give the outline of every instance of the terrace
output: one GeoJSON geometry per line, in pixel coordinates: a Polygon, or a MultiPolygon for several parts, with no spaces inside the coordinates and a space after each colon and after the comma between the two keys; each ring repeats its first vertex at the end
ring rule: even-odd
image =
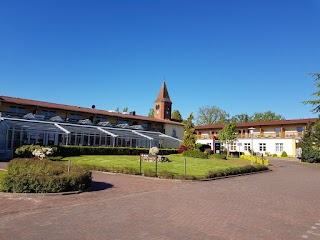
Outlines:
{"type": "MultiPolygon", "coordinates": [[[[253,134],[253,138],[286,138],[290,139],[301,138],[303,134],[303,132],[295,132],[289,131],[287,132],[280,132],[276,133],[274,132],[256,133],[253,134]]],[[[217,139],[219,138],[219,134],[198,134],[197,137],[197,139],[217,139]]],[[[237,135],[238,140],[239,139],[244,139],[248,138],[249,139],[251,138],[251,134],[247,133],[241,133],[237,135]]]]}

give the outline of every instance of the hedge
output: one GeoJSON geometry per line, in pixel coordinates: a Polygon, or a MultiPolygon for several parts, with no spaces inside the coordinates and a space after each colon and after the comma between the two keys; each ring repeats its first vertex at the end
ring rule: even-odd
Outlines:
{"type": "Polygon", "coordinates": [[[199,151],[201,150],[194,149],[196,150],[187,150],[182,152],[182,155],[186,157],[190,157],[197,158],[207,159],[208,158],[208,154],[204,152],[199,151]]]}
{"type": "Polygon", "coordinates": [[[6,192],[27,193],[51,193],[71,191],[84,190],[91,186],[91,178],[92,180],[91,172],[84,167],[74,164],[71,165],[69,174],[67,170],[68,168],[66,164],[61,162],[54,162],[45,160],[25,159],[15,159],[9,162],[7,175],[3,179],[1,189],[6,192]]]}
{"type": "Polygon", "coordinates": [[[320,163],[320,151],[315,149],[304,149],[302,150],[302,154],[301,161],[303,162],[316,163],[320,163]]]}
{"type": "MultiPolygon", "coordinates": [[[[105,147],[83,146],[56,146],[55,149],[54,156],[60,156],[64,157],[84,155],[135,155],[146,154],[149,152],[149,148],[138,148],[116,147],[105,147]]],[[[36,148],[40,148],[43,146],[33,145],[26,145],[19,148],[14,151],[18,157],[32,157],[32,151],[36,148]]],[[[159,155],[167,155],[179,153],[177,149],[159,149],[159,155]]]]}
{"type": "MultiPolygon", "coordinates": [[[[264,165],[270,165],[270,164],[269,160],[265,159],[255,156],[253,156],[253,162],[256,163],[264,165]]],[[[241,155],[240,158],[242,159],[251,161],[251,155],[241,155]]]]}
{"type": "Polygon", "coordinates": [[[220,159],[226,160],[227,159],[225,154],[220,154],[216,153],[209,156],[211,157],[209,158],[220,159]]]}
{"type": "Polygon", "coordinates": [[[214,178],[232,175],[236,175],[245,173],[249,173],[254,172],[268,170],[268,167],[263,165],[253,165],[255,166],[249,165],[245,165],[247,166],[236,167],[232,167],[220,170],[213,171],[209,171],[206,177],[207,178],[214,178]]]}

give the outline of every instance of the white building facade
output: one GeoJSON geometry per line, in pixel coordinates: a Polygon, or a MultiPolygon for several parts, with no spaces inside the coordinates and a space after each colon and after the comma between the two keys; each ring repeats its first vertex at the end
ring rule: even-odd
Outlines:
{"type": "MultiPolygon", "coordinates": [[[[287,155],[295,157],[296,155],[296,150],[299,146],[299,143],[308,123],[313,124],[316,122],[317,118],[310,118],[306,119],[282,120],[259,122],[237,123],[236,126],[237,134],[237,138],[229,148],[231,152],[242,152],[245,154],[250,154],[250,149],[253,149],[254,152],[258,152],[265,155],[276,154],[279,156],[285,151],[287,155]],[[250,132],[250,128],[254,128],[252,135],[250,132]]],[[[219,152],[219,132],[225,126],[222,124],[212,124],[214,125],[202,126],[196,126],[197,139],[197,143],[206,144],[210,145],[212,150],[215,152],[219,152]]]]}

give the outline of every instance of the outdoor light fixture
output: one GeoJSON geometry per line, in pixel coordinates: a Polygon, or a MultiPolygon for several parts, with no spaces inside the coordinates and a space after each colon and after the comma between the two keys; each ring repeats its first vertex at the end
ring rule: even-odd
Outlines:
{"type": "Polygon", "coordinates": [[[247,129],[250,131],[251,137],[251,165],[253,165],[253,133],[255,128],[252,127],[247,129]]]}

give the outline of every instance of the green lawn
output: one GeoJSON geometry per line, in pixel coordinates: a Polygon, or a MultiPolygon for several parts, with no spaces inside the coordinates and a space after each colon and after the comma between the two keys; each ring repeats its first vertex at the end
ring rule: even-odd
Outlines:
{"type": "MultiPolygon", "coordinates": [[[[68,157],[62,160],[71,160],[72,163],[76,163],[89,166],[94,167],[94,169],[99,169],[103,170],[104,168],[108,169],[117,168],[131,168],[135,169],[139,172],[139,156],[119,155],[85,155],[87,156],[68,157]]],[[[210,170],[217,171],[232,167],[237,167],[245,165],[250,165],[250,162],[238,158],[226,160],[210,159],[188,158],[190,157],[186,158],[187,164],[187,175],[191,175],[199,177],[205,176],[210,170]]],[[[162,163],[158,163],[158,172],[167,171],[175,175],[180,175],[184,174],[184,157],[175,155],[169,155],[168,158],[173,162],[162,163]]],[[[149,169],[150,170],[155,171],[155,163],[149,162],[142,162],[142,172],[149,169]]]]}
{"type": "Polygon", "coordinates": [[[8,171],[4,171],[0,170],[0,190],[1,192],[1,187],[2,179],[6,176],[7,172],[8,171]]]}

